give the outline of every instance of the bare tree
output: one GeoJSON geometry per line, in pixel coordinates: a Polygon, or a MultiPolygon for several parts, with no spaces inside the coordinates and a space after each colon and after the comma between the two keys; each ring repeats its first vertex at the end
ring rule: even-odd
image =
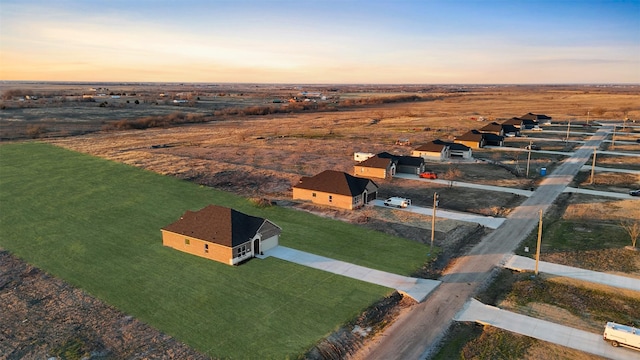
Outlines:
{"type": "Polygon", "coordinates": [[[632,243],[631,247],[635,249],[636,247],[637,241],[640,236],[640,220],[636,220],[632,221],[630,220],[626,220],[628,221],[621,221],[620,225],[627,233],[630,237],[632,243]]]}
{"type": "Polygon", "coordinates": [[[449,180],[449,188],[453,187],[453,181],[458,178],[461,177],[462,173],[461,170],[456,167],[449,167],[449,169],[444,173],[442,177],[446,180],[449,180]]]}

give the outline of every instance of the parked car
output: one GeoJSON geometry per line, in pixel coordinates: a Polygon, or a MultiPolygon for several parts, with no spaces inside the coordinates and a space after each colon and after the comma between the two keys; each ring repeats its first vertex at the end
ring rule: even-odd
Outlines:
{"type": "Polygon", "coordinates": [[[536,126],[532,128],[532,131],[543,131],[543,129],[538,126],[536,126]]]}
{"type": "Polygon", "coordinates": [[[637,190],[633,190],[629,191],[629,195],[634,196],[640,196],[640,189],[635,189],[637,190]]]}
{"type": "Polygon", "coordinates": [[[437,179],[437,174],[434,172],[422,172],[424,173],[420,173],[419,176],[420,178],[433,179],[437,179]]]}
{"type": "Polygon", "coordinates": [[[540,147],[538,145],[532,144],[530,145],[526,145],[525,148],[527,150],[540,150],[540,147]]]}
{"type": "Polygon", "coordinates": [[[411,200],[406,198],[398,197],[390,197],[384,201],[384,205],[387,206],[392,206],[400,208],[406,208],[406,207],[411,205],[411,200]]]}

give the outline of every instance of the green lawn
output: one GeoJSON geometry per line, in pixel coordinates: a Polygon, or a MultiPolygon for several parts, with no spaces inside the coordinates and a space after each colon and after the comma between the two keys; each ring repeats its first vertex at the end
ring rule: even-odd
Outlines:
{"type": "Polygon", "coordinates": [[[196,210],[213,203],[269,219],[283,228],[281,244],[302,250],[404,275],[411,273],[425,261],[426,246],[306,213],[277,207],[262,209],[239,197],[147,171],[40,143],[21,143],[0,145],[0,246],[40,268],[81,288],[132,315],[214,357],[237,358],[283,358],[296,356],[391,290],[271,258],[266,260],[255,259],[241,266],[233,267],[179,252],[162,246],[160,228],[178,219],[186,209],[196,210]]]}

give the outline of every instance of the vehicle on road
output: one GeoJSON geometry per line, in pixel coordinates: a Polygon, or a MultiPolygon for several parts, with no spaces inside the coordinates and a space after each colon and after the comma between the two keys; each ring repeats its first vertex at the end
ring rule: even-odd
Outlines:
{"type": "Polygon", "coordinates": [[[640,189],[636,189],[638,190],[633,190],[629,191],[629,195],[634,196],[640,196],[640,189]]]}
{"type": "Polygon", "coordinates": [[[392,206],[400,208],[405,208],[411,205],[411,200],[406,198],[398,197],[390,197],[384,201],[384,205],[387,206],[392,206]]]}
{"type": "Polygon", "coordinates": [[[607,322],[603,335],[603,339],[608,342],[615,347],[622,346],[640,350],[640,329],[629,326],[619,324],[612,322],[607,322]]]}
{"type": "Polygon", "coordinates": [[[432,179],[437,179],[437,174],[434,172],[423,172],[419,174],[420,179],[421,178],[432,179]]]}
{"type": "Polygon", "coordinates": [[[543,131],[543,129],[538,126],[534,127],[530,130],[535,131],[543,131]]]}
{"type": "Polygon", "coordinates": [[[523,147],[527,150],[538,150],[542,149],[537,145],[533,144],[529,145],[525,145],[527,146],[523,147]]]}

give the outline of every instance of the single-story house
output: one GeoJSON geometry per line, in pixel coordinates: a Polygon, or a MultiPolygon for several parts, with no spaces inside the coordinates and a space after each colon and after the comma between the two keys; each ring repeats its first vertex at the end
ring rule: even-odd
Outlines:
{"type": "Polygon", "coordinates": [[[538,124],[550,125],[551,123],[552,117],[547,116],[543,114],[534,114],[529,112],[519,118],[527,120],[532,120],[536,122],[538,124]]]}
{"type": "Polygon", "coordinates": [[[459,143],[447,142],[449,146],[450,157],[460,157],[466,159],[471,159],[472,157],[472,149],[469,147],[465,145],[459,143]]]}
{"type": "Polygon", "coordinates": [[[387,152],[382,152],[376,155],[381,158],[387,158],[393,160],[396,164],[397,172],[402,173],[419,174],[425,171],[425,162],[424,158],[417,156],[395,155],[391,154],[387,152]]]}
{"type": "Polygon", "coordinates": [[[374,156],[360,162],[354,166],[354,175],[363,177],[372,178],[379,178],[384,179],[393,177],[396,172],[396,163],[393,159],[389,158],[383,158],[378,156],[374,156]]]}
{"type": "Polygon", "coordinates": [[[484,133],[489,133],[501,136],[504,136],[504,130],[502,124],[500,124],[496,122],[492,122],[488,124],[478,130],[484,133]]]}
{"type": "Polygon", "coordinates": [[[522,124],[521,129],[531,129],[535,128],[539,126],[539,124],[536,120],[526,119],[522,119],[522,124]]]}
{"type": "Polygon", "coordinates": [[[487,145],[502,146],[504,145],[504,137],[502,136],[491,133],[485,133],[474,129],[454,139],[454,142],[460,144],[467,146],[471,148],[481,148],[487,145]]]}
{"type": "Polygon", "coordinates": [[[520,129],[515,126],[511,124],[506,124],[504,123],[501,125],[503,130],[503,135],[511,134],[514,136],[519,136],[520,134],[520,129]]]}
{"type": "Polygon", "coordinates": [[[504,127],[504,125],[511,125],[518,129],[522,129],[523,127],[523,123],[522,125],[523,120],[520,118],[516,117],[512,117],[512,118],[507,120],[502,123],[504,127]]]}
{"type": "Polygon", "coordinates": [[[162,228],[163,245],[191,254],[231,265],[235,265],[275,247],[278,245],[281,228],[268,220],[239,212],[233,209],[215,205],[210,205],[198,211],[186,211],[179,220],[162,228]]]}
{"type": "Polygon", "coordinates": [[[297,185],[292,187],[294,200],[306,200],[321,205],[326,205],[346,209],[356,209],[377,198],[378,185],[369,179],[353,176],[344,172],[331,170],[326,170],[312,177],[302,177],[297,185]]]}
{"type": "Polygon", "coordinates": [[[460,143],[443,141],[439,139],[436,139],[413,150],[411,155],[418,155],[428,160],[446,160],[455,157],[459,157],[467,159],[472,158],[472,151],[470,147],[460,143]],[[441,153],[429,152],[433,149],[437,150],[442,148],[441,153]]]}
{"type": "Polygon", "coordinates": [[[485,145],[502,146],[504,146],[504,136],[497,135],[490,133],[483,133],[484,139],[485,141],[485,145]]]}
{"type": "Polygon", "coordinates": [[[473,149],[483,148],[486,144],[486,140],[482,132],[475,130],[471,130],[455,138],[454,143],[465,145],[473,149]]]}
{"type": "Polygon", "coordinates": [[[428,160],[443,161],[449,158],[450,154],[449,150],[450,148],[448,144],[439,140],[433,140],[414,149],[411,153],[414,156],[421,157],[424,159],[428,160]]]}

